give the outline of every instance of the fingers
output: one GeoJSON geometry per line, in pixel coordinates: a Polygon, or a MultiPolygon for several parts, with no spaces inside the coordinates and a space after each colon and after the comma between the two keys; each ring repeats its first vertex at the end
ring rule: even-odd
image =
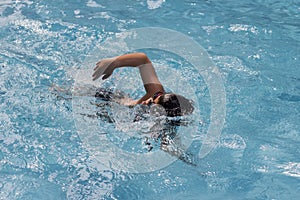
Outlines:
{"type": "Polygon", "coordinates": [[[93,75],[93,79],[92,80],[94,81],[98,79],[100,77],[98,76],[93,75]]]}
{"type": "Polygon", "coordinates": [[[93,81],[97,80],[101,75],[103,75],[102,80],[106,79],[111,75],[109,74],[105,74],[102,72],[103,70],[101,72],[99,71],[101,70],[97,71],[92,75],[93,79],[93,81]]]}
{"type": "Polygon", "coordinates": [[[102,77],[102,81],[103,80],[107,78],[109,77],[105,74],[101,73],[94,73],[92,77],[93,77],[93,81],[97,80],[101,75],[104,75],[104,77],[102,77]]]}
{"type": "Polygon", "coordinates": [[[98,69],[100,67],[101,67],[102,60],[96,63],[96,68],[95,66],[94,71],[98,69]]]}
{"type": "Polygon", "coordinates": [[[94,81],[95,80],[97,79],[104,73],[105,69],[102,65],[98,64],[94,69],[94,72],[92,76],[94,81]]]}
{"type": "Polygon", "coordinates": [[[101,60],[97,62],[96,65],[98,65],[103,61],[101,60]]]}
{"type": "Polygon", "coordinates": [[[93,77],[93,81],[99,78],[99,77],[103,74],[98,72],[100,71],[96,71],[92,76],[93,77]]]}
{"type": "MultiPolygon", "coordinates": [[[[97,79],[103,75],[102,80],[106,79],[107,78],[111,75],[112,72],[110,72],[114,70],[109,68],[112,63],[115,59],[116,58],[107,58],[109,59],[104,59],[99,61],[98,63],[97,61],[95,68],[94,67],[94,72],[92,76],[93,77],[93,81],[97,80],[97,79]]],[[[113,68],[112,66],[111,68],[113,68]]]]}
{"type": "Polygon", "coordinates": [[[93,81],[99,78],[100,76],[100,75],[99,71],[95,71],[92,76],[93,77],[93,81]]]}

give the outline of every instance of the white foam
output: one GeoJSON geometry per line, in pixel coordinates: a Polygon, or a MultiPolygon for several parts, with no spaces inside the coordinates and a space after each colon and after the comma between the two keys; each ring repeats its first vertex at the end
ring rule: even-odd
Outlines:
{"type": "Polygon", "coordinates": [[[89,0],[87,3],[88,8],[89,7],[98,8],[103,8],[105,7],[92,0],[89,0]]]}
{"type": "Polygon", "coordinates": [[[147,0],[148,9],[156,9],[162,6],[162,4],[166,1],[164,0],[147,0]]]}
{"type": "Polygon", "coordinates": [[[289,162],[278,166],[279,169],[283,170],[282,173],[283,174],[288,176],[300,178],[300,163],[294,162],[289,162]]]}

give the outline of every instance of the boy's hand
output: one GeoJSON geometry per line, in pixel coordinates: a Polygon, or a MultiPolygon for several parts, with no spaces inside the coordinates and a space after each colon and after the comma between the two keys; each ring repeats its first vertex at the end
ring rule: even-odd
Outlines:
{"type": "Polygon", "coordinates": [[[113,72],[115,68],[115,66],[114,61],[115,61],[117,57],[113,57],[115,58],[110,58],[104,59],[96,63],[96,67],[94,68],[94,72],[92,76],[93,77],[93,81],[97,80],[100,76],[105,75],[102,78],[102,80],[107,79],[113,72]]]}

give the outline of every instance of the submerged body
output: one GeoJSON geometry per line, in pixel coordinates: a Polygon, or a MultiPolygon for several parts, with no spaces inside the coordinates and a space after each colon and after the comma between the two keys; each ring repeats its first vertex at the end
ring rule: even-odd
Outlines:
{"type": "MultiPolygon", "coordinates": [[[[191,158],[183,149],[180,140],[176,132],[179,125],[182,125],[180,118],[176,118],[176,116],[181,116],[190,114],[193,112],[194,108],[191,101],[180,95],[172,93],[167,93],[158,78],[154,68],[149,58],[143,53],[133,53],[131,54],[127,54],[112,58],[103,59],[97,63],[94,69],[93,80],[97,80],[100,76],[104,80],[111,76],[113,72],[116,68],[127,67],[138,67],[144,86],[146,93],[144,96],[137,100],[129,99],[123,94],[119,92],[114,93],[114,92],[103,89],[98,89],[96,93],[95,97],[107,101],[112,101],[132,107],[140,104],[149,108],[148,110],[144,108],[143,112],[151,112],[151,110],[155,110],[154,118],[155,117],[163,115],[171,118],[167,119],[162,123],[158,117],[157,121],[151,129],[151,137],[156,140],[160,139],[161,143],[160,144],[161,149],[169,153],[190,164],[194,164],[191,158]]],[[[136,122],[143,118],[143,113],[138,113],[132,122],[136,122]]],[[[149,151],[153,148],[150,142],[146,142],[149,151]]]]}
{"type": "MultiPolygon", "coordinates": [[[[131,99],[126,93],[115,89],[103,88],[97,88],[93,85],[89,86],[79,86],[78,88],[74,88],[76,95],[83,96],[94,96],[96,99],[95,105],[97,108],[97,112],[89,114],[80,114],[88,117],[99,118],[105,123],[114,124],[117,116],[110,115],[110,110],[111,106],[116,105],[128,107],[135,109],[130,109],[134,117],[131,119],[124,120],[128,123],[137,123],[134,125],[140,125],[142,121],[147,122],[151,122],[147,132],[141,133],[145,140],[144,144],[149,151],[152,150],[156,143],[160,141],[160,149],[180,159],[189,164],[195,165],[191,155],[186,153],[177,132],[178,127],[189,125],[189,122],[182,120],[181,116],[188,115],[192,113],[194,109],[191,101],[180,95],[172,93],[167,93],[158,78],[151,62],[145,54],[141,53],[135,53],[118,56],[120,57],[109,58],[99,61],[94,69],[93,80],[100,78],[105,79],[109,77],[113,73],[114,69],[127,66],[132,67],[138,67],[143,81],[146,94],[138,100],[131,99]]],[[[71,95],[69,90],[65,90],[54,85],[52,88],[60,98],[71,99],[71,95]]]]}
{"type": "MultiPolygon", "coordinates": [[[[137,140],[140,140],[139,144],[141,149],[137,148],[137,151],[154,151],[158,148],[170,154],[191,165],[196,165],[194,156],[186,152],[185,146],[182,143],[180,134],[178,134],[178,129],[182,126],[189,126],[194,122],[190,120],[189,116],[180,116],[172,117],[162,116],[157,111],[153,112],[154,109],[155,111],[157,106],[154,102],[151,105],[141,104],[131,107],[120,105],[119,100],[128,98],[128,95],[121,91],[104,88],[98,88],[95,95],[97,108],[96,111],[97,118],[101,120],[101,126],[110,126],[114,127],[119,131],[126,133],[127,137],[129,135],[137,140]],[[113,111],[115,108],[117,112],[113,111]],[[117,113],[121,115],[116,114],[117,113]]],[[[122,137],[121,133],[117,138],[122,137]]]]}

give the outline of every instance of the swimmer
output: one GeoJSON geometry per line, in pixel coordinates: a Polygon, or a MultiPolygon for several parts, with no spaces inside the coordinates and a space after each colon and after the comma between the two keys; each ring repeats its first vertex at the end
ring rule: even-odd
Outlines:
{"type": "Polygon", "coordinates": [[[131,53],[111,58],[107,58],[102,60],[97,63],[92,76],[94,81],[101,77],[104,80],[111,76],[113,72],[116,68],[127,67],[138,67],[144,86],[146,93],[144,96],[137,100],[129,99],[120,103],[129,106],[134,106],[139,104],[148,105],[154,104],[162,106],[167,116],[172,117],[186,115],[192,113],[194,109],[192,103],[192,101],[178,94],[170,93],[165,92],[164,88],[158,78],[152,63],[145,53],[131,53]]]}
{"type": "MultiPolygon", "coordinates": [[[[134,106],[139,104],[151,106],[161,106],[164,110],[163,114],[169,117],[173,117],[187,115],[192,113],[194,109],[192,101],[180,95],[172,93],[167,93],[159,80],[152,63],[145,53],[131,53],[111,58],[107,58],[102,60],[97,63],[92,76],[94,81],[101,77],[104,80],[111,76],[114,70],[123,67],[138,67],[146,93],[144,96],[137,100],[129,99],[127,97],[127,101],[119,101],[123,98],[122,95],[117,95],[110,91],[100,88],[94,97],[100,97],[101,99],[110,100],[114,97],[114,101],[129,106],[134,106]]],[[[153,135],[156,139],[160,138],[161,142],[160,148],[164,151],[172,155],[189,164],[194,165],[193,156],[190,155],[182,149],[180,139],[176,133],[177,132],[177,128],[181,123],[177,119],[173,120],[169,120],[162,128],[162,131],[158,130],[155,130],[153,135]]],[[[148,142],[148,138],[146,138],[146,143],[148,146],[148,150],[151,151],[152,147],[150,142],[148,142]]],[[[157,128],[154,125],[153,129],[157,128]]],[[[160,123],[158,127],[162,126],[160,123]]]]}
{"type": "MultiPolygon", "coordinates": [[[[146,93],[146,94],[139,99],[135,100],[131,99],[124,93],[120,91],[114,91],[108,88],[98,88],[89,85],[79,88],[73,89],[77,96],[93,96],[100,100],[105,101],[100,104],[96,103],[95,105],[101,109],[95,114],[81,114],[85,116],[95,118],[100,118],[109,123],[113,123],[115,120],[110,117],[106,108],[110,106],[105,102],[113,102],[132,107],[137,105],[141,105],[141,108],[158,106],[157,107],[163,108],[162,115],[169,117],[163,124],[160,118],[151,118],[159,121],[150,129],[149,136],[156,142],[160,139],[160,149],[172,155],[189,164],[194,165],[193,157],[182,148],[183,146],[177,133],[177,128],[185,124],[176,118],[178,116],[190,115],[194,109],[192,101],[180,95],[166,92],[163,86],[159,80],[153,65],[145,53],[132,53],[110,58],[106,58],[96,63],[92,77],[94,81],[100,78],[104,80],[110,77],[113,73],[115,69],[125,67],[137,67],[140,73],[146,93]]],[[[52,90],[59,97],[67,100],[72,98],[70,95],[70,89],[64,89],[53,84],[52,90]]],[[[148,151],[151,151],[153,147],[147,135],[146,137],[146,143],[148,151]]],[[[133,122],[137,122],[143,118],[143,112],[137,114],[133,122]]]]}

